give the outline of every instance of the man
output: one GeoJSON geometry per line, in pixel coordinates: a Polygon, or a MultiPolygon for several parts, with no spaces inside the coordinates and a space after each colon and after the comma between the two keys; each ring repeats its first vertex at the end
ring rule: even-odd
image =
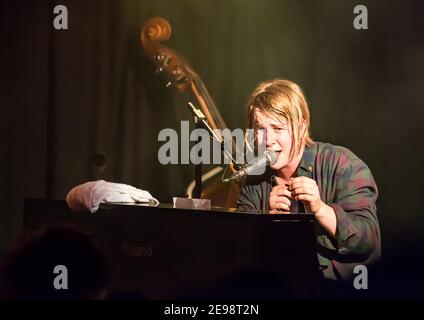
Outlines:
{"type": "Polygon", "coordinates": [[[250,176],[243,187],[238,202],[238,211],[268,213],[287,213],[306,212],[314,214],[317,225],[317,245],[319,262],[327,279],[346,280],[353,276],[353,267],[358,264],[366,265],[378,260],[381,254],[381,243],[379,226],[376,213],[377,186],[367,165],[349,150],[345,148],[312,140],[309,133],[310,121],[309,109],[301,88],[296,84],[287,80],[276,79],[259,84],[251,96],[248,105],[249,126],[255,129],[258,143],[265,143],[267,149],[271,149],[277,153],[277,161],[261,176],[250,176]]]}

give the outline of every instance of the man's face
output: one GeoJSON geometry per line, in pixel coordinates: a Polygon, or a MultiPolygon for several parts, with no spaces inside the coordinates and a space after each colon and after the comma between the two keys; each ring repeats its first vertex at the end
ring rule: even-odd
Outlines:
{"type": "Polygon", "coordinates": [[[290,153],[292,145],[292,132],[287,120],[283,117],[279,119],[262,113],[256,110],[254,114],[255,118],[255,126],[258,130],[257,136],[259,144],[261,143],[265,143],[267,149],[271,149],[277,153],[277,161],[270,167],[274,170],[279,170],[290,164],[290,153]]]}

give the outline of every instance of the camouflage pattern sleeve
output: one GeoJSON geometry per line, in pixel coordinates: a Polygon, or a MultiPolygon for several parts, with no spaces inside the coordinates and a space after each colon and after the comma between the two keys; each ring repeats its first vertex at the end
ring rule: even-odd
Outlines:
{"type": "Polygon", "coordinates": [[[341,154],[335,166],[335,176],[336,181],[335,185],[334,200],[328,203],[334,210],[337,218],[336,239],[336,249],[339,255],[368,256],[380,247],[380,230],[378,224],[376,202],[378,196],[378,192],[376,184],[370,170],[366,164],[349,150],[342,148],[346,151],[341,154]]]}
{"type": "Polygon", "coordinates": [[[256,192],[253,190],[252,186],[248,185],[245,184],[242,188],[237,203],[237,211],[244,212],[254,213],[258,213],[261,210],[260,205],[260,199],[256,197],[255,196],[256,192]]]}
{"type": "Polygon", "coordinates": [[[268,171],[262,175],[256,176],[257,175],[249,176],[245,177],[240,183],[241,191],[238,199],[237,206],[237,211],[244,212],[260,214],[268,213],[268,208],[267,203],[269,198],[269,194],[271,187],[270,183],[267,181],[270,179],[268,171]]]}

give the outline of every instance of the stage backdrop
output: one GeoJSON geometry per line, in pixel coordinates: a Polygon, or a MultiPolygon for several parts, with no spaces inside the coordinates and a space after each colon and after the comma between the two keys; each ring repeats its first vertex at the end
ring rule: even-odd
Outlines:
{"type": "Polygon", "coordinates": [[[2,1],[0,5],[1,46],[0,127],[1,154],[0,227],[1,249],[21,232],[24,197],[37,197],[63,199],[70,188],[85,181],[99,179],[130,184],[149,191],[161,201],[170,203],[175,195],[183,196],[188,183],[195,177],[192,165],[160,166],[157,156],[159,131],[167,127],[179,130],[181,120],[192,120],[185,103],[190,99],[165,86],[163,77],[156,75],[153,67],[142,51],[139,40],[140,27],[152,16],[163,16],[173,25],[173,36],[167,45],[184,55],[204,81],[228,126],[232,129],[245,126],[245,105],[248,95],[259,81],[276,77],[292,79],[302,86],[308,99],[312,115],[312,134],[315,139],[349,147],[370,166],[379,187],[379,215],[383,238],[383,251],[396,247],[400,235],[415,236],[424,225],[422,203],[423,179],[422,131],[424,72],[424,42],[422,38],[424,5],[421,1],[393,1],[389,4],[363,1],[223,0],[204,1],[190,0],[74,0],[44,1],[2,1]],[[69,17],[69,30],[53,29],[53,6],[67,5],[69,17]],[[369,17],[368,30],[355,30],[353,9],[356,4],[367,4],[369,17]]]}

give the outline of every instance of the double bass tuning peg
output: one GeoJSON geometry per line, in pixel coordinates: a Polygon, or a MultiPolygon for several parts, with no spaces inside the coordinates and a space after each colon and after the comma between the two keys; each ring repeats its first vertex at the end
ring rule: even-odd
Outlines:
{"type": "Polygon", "coordinates": [[[161,52],[155,56],[155,58],[157,61],[159,65],[159,66],[156,70],[156,74],[160,73],[161,72],[165,69],[168,68],[170,62],[172,58],[168,55],[167,55],[162,52],[161,52]]]}

